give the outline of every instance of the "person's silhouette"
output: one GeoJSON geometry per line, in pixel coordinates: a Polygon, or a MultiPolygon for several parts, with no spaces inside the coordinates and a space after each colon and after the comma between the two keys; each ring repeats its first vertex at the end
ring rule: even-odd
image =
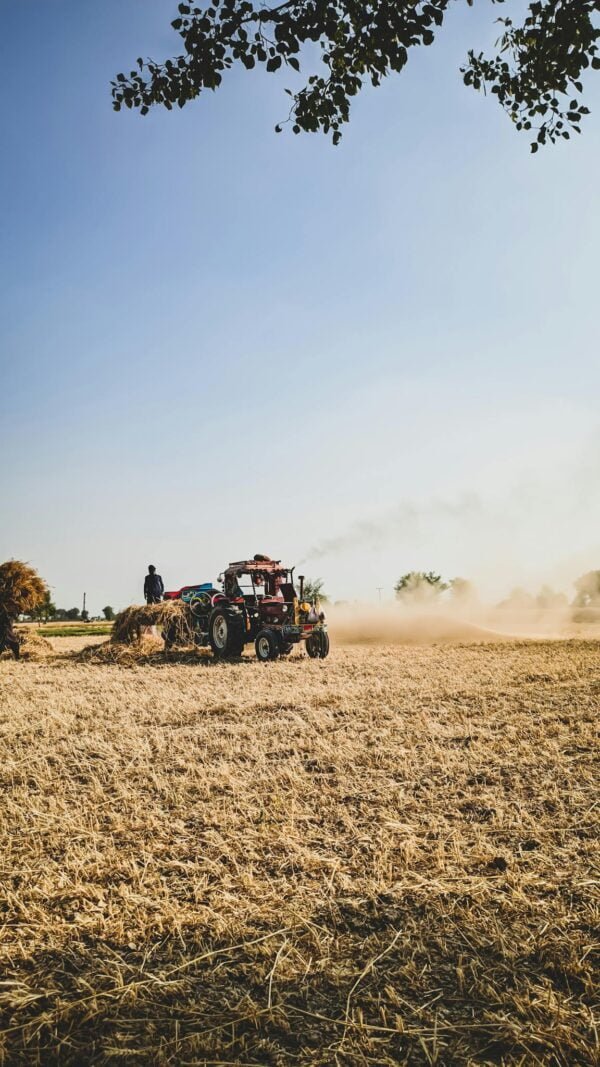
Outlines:
{"type": "Polygon", "coordinates": [[[161,576],[156,573],[156,569],[154,565],[149,565],[148,569],[148,573],[145,578],[144,585],[144,596],[147,604],[154,604],[162,601],[164,590],[164,584],[161,576]]]}

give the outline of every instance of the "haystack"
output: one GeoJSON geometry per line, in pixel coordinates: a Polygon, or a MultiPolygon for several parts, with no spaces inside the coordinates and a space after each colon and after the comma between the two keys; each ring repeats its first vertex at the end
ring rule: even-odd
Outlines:
{"type": "Polygon", "coordinates": [[[51,642],[30,628],[24,628],[17,631],[20,644],[20,658],[27,660],[43,660],[55,653],[51,642]]]}
{"type": "Polygon", "coordinates": [[[160,627],[163,632],[168,628],[170,644],[184,645],[194,644],[192,616],[188,605],[180,601],[167,601],[151,605],[133,605],[118,613],[114,623],[111,641],[117,644],[129,644],[140,642],[146,635],[147,628],[160,627]]]}
{"type": "MultiPolygon", "coordinates": [[[[19,628],[14,631],[19,643],[19,655],[21,659],[29,661],[36,660],[34,661],[44,660],[53,654],[54,650],[50,642],[33,630],[29,628],[19,628]]],[[[12,652],[8,649],[0,653],[0,657],[8,658],[12,658],[12,652]]]]}
{"type": "Polygon", "coordinates": [[[15,621],[20,614],[29,614],[42,604],[48,592],[48,586],[32,567],[18,560],[11,560],[0,564],[0,614],[7,619],[15,621]]]}

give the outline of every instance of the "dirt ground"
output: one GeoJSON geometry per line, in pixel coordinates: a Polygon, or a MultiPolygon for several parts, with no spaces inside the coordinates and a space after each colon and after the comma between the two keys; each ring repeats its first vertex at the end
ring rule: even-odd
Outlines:
{"type": "Polygon", "coordinates": [[[56,638],[52,655],[37,663],[0,659],[0,1062],[45,1065],[120,1064],[387,1065],[404,1064],[590,1064],[598,1061],[597,1001],[598,829],[597,725],[600,690],[599,641],[528,641],[493,644],[337,647],[326,662],[297,657],[264,665],[249,657],[230,665],[204,660],[129,667],[78,660],[82,639],[56,638]]]}

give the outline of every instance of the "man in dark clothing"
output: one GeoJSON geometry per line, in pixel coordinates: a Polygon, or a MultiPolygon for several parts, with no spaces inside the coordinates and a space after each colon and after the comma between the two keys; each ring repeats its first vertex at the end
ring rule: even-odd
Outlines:
{"type": "Polygon", "coordinates": [[[0,653],[6,650],[10,650],[15,659],[19,660],[20,650],[20,642],[16,633],[13,628],[13,621],[4,611],[0,609],[0,653]]]}
{"type": "Polygon", "coordinates": [[[157,574],[155,566],[149,564],[148,573],[145,578],[144,585],[144,594],[147,604],[154,604],[162,601],[164,590],[164,585],[161,576],[157,574]]]}

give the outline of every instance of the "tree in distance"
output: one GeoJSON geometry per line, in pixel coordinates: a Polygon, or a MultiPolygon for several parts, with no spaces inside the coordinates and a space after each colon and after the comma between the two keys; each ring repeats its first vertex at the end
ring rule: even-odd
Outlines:
{"type": "Polygon", "coordinates": [[[559,610],[568,607],[568,599],[565,593],[555,591],[549,585],[543,585],[535,599],[536,606],[543,610],[559,610]]]}
{"type": "Polygon", "coordinates": [[[478,598],[476,589],[472,582],[459,576],[449,581],[450,596],[454,604],[460,605],[473,604],[478,598]]]}
{"type": "Polygon", "coordinates": [[[104,617],[107,621],[114,621],[115,615],[113,608],[110,606],[106,606],[102,609],[104,617]]]}
{"type": "Polygon", "coordinates": [[[43,599],[31,613],[31,618],[36,621],[41,622],[47,622],[56,617],[57,610],[56,606],[52,601],[50,591],[47,589],[43,599]]]}
{"type": "Polygon", "coordinates": [[[71,621],[74,621],[80,618],[80,611],[78,607],[74,607],[66,610],[65,614],[67,619],[71,621]]]}
{"type": "Polygon", "coordinates": [[[501,609],[520,611],[530,611],[537,609],[544,611],[564,609],[568,606],[568,597],[563,593],[557,592],[548,585],[544,585],[535,596],[521,587],[513,588],[507,597],[496,606],[501,609]]]}
{"type": "Polygon", "coordinates": [[[329,602],[329,597],[323,590],[324,580],[320,578],[314,579],[305,578],[304,583],[304,599],[309,602],[312,602],[318,600],[324,603],[329,602]]]}
{"type": "Polygon", "coordinates": [[[600,607],[600,570],[593,570],[579,577],[575,582],[576,595],[573,603],[575,607],[600,607]]]}
{"type": "Polygon", "coordinates": [[[394,587],[397,599],[403,601],[417,602],[421,603],[436,598],[449,588],[449,584],[444,581],[440,575],[433,572],[425,572],[411,571],[400,577],[394,587]]]}
{"type": "Polygon", "coordinates": [[[515,587],[510,592],[506,598],[496,605],[500,609],[520,611],[533,609],[536,606],[535,597],[522,587],[515,587]]]}
{"type": "MultiPolygon", "coordinates": [[[[210,0],[202,6],[182,2],[171,25],[183,41],[178,55],[161,63],[139,57],[134,71],[118,74],[112,84],[113,109],[136,108],[144,115],[155,105],[183,107],[205,90],[217,90],[227,69],[240,65],[249,70],[260,65],[270,72],[311,69],[303,87],[285,90],[290,99],[289,121],[294,133],[323,131],[339,143],[342,125],[349,120],[351,101],[367,81],[377,87],[385,76],[403,71],[411,50],[432,44],[453,0],[368,0],[362,3],[349,0],[288,0],[272,5],[253,0],[210,0]],[[321,66],[315,66],[314,58],[320,54],[321,66]]],[[[493,94],[517,128],[532,137],[531,150],[579,131],[582,118],[590,112],[579,100],[584,88],[580,79],[588,69],[600,70],[598,51],[600,0],[530,0],[523,21],[515,23],[510,17],[499,19],[503,29],[492,56],[470,50],[461,71],[465,85],[493,94]]]]}

